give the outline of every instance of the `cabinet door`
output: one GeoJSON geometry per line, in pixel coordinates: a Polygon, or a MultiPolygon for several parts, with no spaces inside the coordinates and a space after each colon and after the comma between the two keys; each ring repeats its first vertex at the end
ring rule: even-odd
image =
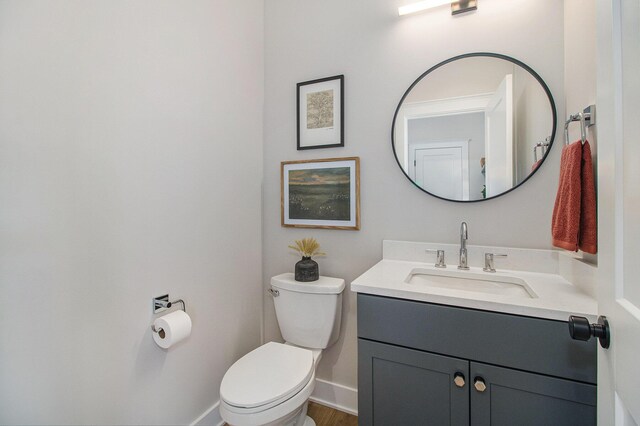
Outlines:
{"type": "Polygon", "coordinates": [[[359,426],[369,426],[469,425],[469,362],[465,360],[359,339],[358,346],[359,403],[359,426]],[[463,376],[464,382],[459,378],[455,384],[456,373],[463,376]]]}
{"type": "Polygon", "coordinates": [[[596,424],[596,386],[594,385],[509,369],[471,362],[471,373],[469,379],[471,398],[471,426],[549,425],[560,426],[566,425],[587,426],[596,424]]]}

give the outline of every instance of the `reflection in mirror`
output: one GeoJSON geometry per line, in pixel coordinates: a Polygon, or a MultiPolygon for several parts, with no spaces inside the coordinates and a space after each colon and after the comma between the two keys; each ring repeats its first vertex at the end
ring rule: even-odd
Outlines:
{"type": "Polygon", "coordinates": [[[443,62],[422,75],[406,92],[397,109],[392,134],[394,151],[399,164],[409,179],[426,192],[441,198],[456,201],[477,201],[498,196],[516,187],[527,179],[542,163],[552,143],[556,125],[555,105],[547,86],[529,67],[515,60],[501,55],[487,54],[469,54],[443,62]]]}

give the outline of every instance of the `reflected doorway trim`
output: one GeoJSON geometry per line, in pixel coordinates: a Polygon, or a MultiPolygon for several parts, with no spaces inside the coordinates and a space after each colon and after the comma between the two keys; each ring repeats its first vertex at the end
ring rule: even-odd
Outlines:
{"type": "Polygon", "coordinates": [[[462,196],[464,201],[469,200],[470,194],[469,167],[469,147],[470,139],[459,139],[457,140],[428,142],[415,144],[411,145],[412,148],[410,152],[410,163],[413,163],[413,166],[408,168],[411,177],[417,181],[416,172],[415,151],[423,149],[454,148],[461,148],[462,174],[462,196]]]}
{"type": "Polygon", "coordinates": [[[403,162],[405,170],[410,170],[409,164],[410,164],[408,148],[409,144],[408,137],[408,128],[410,120],[475,113],[484,112],[487,105],[494,93],[486,93],[445,99],[433,100],[403,104],[397,116],[403,117],[403,126],[400,127],[401,133],[398,139],[402,144],[403,162]]]}

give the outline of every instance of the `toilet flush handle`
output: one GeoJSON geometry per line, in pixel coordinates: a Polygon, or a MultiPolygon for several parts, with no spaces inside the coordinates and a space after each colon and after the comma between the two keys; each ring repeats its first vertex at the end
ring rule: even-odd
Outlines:
{"type": "Polygon", "coordinates": [[[268,291],[273,297],[277,297],[279,296],[279,292],[278,290],[273,288],[269,288],[268,291]]]}

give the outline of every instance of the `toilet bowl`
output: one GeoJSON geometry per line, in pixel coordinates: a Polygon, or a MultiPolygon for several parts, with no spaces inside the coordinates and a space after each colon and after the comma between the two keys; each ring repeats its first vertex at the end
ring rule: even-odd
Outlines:
{"type": "Polygon", "coordinates": [[[220,387],[220,415],[231,426],[315,426],[315,422],[306,415],[309,398],[315,388],[315,371],[322,354],[322,350],[335,342],[339,334],[341,315],[341,297],[345,284],[343,279],[321,277],[317,282],[303,283],[295,281],[292,274],[283,274],[272,278],[271,283],[278,322],[286,343],[268,342],[247,354],[233,364],[225,374],[220,387]]]}
{"type": "Polygon", "coordinates": [[[238,361],[228,370],[223,379],[220,390],[220,412],[224,420],[232,426],[283,425],[291,426],[296,425],[312,426],[316,424],[310,419],[305,424],[307,403],[315,387],[315,369],[321,356],[321,350],[312,350],[274,342],[269,342],[246,355],[238,361]]]}

